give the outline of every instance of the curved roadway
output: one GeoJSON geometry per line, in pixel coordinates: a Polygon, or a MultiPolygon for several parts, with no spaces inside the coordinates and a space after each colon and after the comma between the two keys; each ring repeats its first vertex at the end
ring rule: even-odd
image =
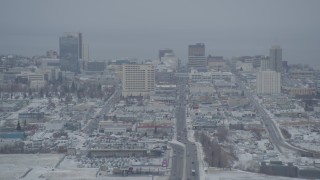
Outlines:
{"type": "Polygon", "coordinates": [[[251,92],[247,90],[247,89],[243,83],[243,79],[241,79],[241,76],[237,71],[234,66],[229,63],[231,62],[228,63],[236,79],[236,81],[241,89],[244,93],[246,97],[250,100],[251,104],[253,104],[255,108],[262,117],[263,122],[265,125],[267,130],[268,130],[271,142],[275,145],[279,152],[283,153],[283,149],[280,148],[283,148],[289,150],[294,151],[300,154],[301,155],[310,156],[314,156],[315,152],[306,150],[289,145],[283,138],[278,128],[274,122],[270,117],[266,111],[257,100],[256,100],[251,92]]]}

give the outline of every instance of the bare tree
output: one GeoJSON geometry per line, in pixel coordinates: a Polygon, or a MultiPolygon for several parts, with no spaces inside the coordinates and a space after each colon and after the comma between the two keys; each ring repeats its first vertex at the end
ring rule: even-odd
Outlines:
{"type": "Polygon", "coordinates": [[[217,129],[217,135],[219,142],[223,142],[227,140],[228,132],[227,128],[223,127],[221,127],[217,129]]]}

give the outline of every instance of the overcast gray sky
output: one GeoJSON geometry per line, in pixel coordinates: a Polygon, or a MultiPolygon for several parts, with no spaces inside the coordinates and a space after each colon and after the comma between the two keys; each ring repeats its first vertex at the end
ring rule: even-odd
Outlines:
{"type": "Polygon", "coordinates": [[[25,55],[39,55],[50,49],[58,50],[58,38],[64,32],[80,31],[90,46],[90,57],[97,59],[110,59],[118,57],[136,57],[140,59],[156,59],[159,48],[172,48],[178,57],[185,60],[187,56],[187,45],[199,42],[206,43],[206,53],[228,57],[244,55],[268,55],[268,50],[272,45],[277,44],[283,48],[283,59],[293,63],[306,63],[318,65],[320,58],[320,0],[314,0],[180,0],[65,0],[30,0],[26,1],[10,0],[1,0],[0,7],[0,54],[15,53],[25,55]]]}

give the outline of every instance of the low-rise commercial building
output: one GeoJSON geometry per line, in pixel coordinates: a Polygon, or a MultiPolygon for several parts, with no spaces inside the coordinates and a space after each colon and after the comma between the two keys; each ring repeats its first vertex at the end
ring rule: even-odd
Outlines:
{"type": "Polygon", "coordinates": [[[308,87],[289,87],[283,86],[282,88],[282,92],[286,94],[288,94],[294,96],[306,96],[315,95],[316,93],[316,88],[308,87]]]}
{"type": "Polygon", "coordinates": [[[140,123],[139,123],[136,128],[137,132],[144,134],[145,134],[148,136],[150,136],[158,133],[159,134],[163,133],[166,134],[172,133],[173,129],[173,125],[172,122],[168,121],[145,121],[140,123]]]}
{"type": "Polygon", "coordinates": [[[109,134],[113,134],[124,133],[132,130],[132,126],[134,126],[130,123],[119,122],[111,121],[101,121],[100,120],[98,129],[99,133],[109,134]]]}

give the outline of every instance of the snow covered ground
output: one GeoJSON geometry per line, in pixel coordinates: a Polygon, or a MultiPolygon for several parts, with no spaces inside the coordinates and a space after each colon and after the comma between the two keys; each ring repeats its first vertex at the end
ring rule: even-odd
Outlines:
{"type": "MultiPolygon", "coordinates": [[[[14,180],[19,179],[28,171],[30,171],[25,177],[20,179],[29,180],[45,179],[50,180],[94,180],[98,179],[107,180],[120,180],[125,178],[121,176],[101,177],[96,177],[99,168],[76,168],[74,163],[69,160],[65,159],[59,168],[54,168],[55,166],[63,156],[63,154],[0,154],[0,180],[14,180]]],[[[135,176],[133,177],[125,177],[126,180],[152,180],[152,176],[135,176]]],[[[167,175],[162,177],[153,177],[154,180],[167,180],[167,175]]]]}
{"type": "Polygon", "coordinates": [[[40,170],[45,172],[45,170],[51,170],[63,156],[62,154],[1,154],[0,157],[0,179],[3,180],[8,180],[19,179],[19,177],[23,176],[31,167],[32,169],[30,172],[26,177],[33,173],[34,170],[40,170]]]}
{"type": "MultiPolygon", "coordinates": [[[[194,130],[192,130],[191,125],[192,120],[188,118],[187,121],[187,126],[191,129],[189,130],[188,131],[188,140],[196,143],[197,147],[198,156],[199,162],[199,173],[200,179],[207,180],[246,180],[244,179],[253,180],[274,180],[272,179],[286,180],[293,179],[291,178],[275,176],[269,176],[262,174],[248,172],[234,169],[230,170],[226,170],[215,168],[207,168],[207,164],[204,160],[204,155],[202,149],[202,147],[200,143],[195,141],[194,136],[194,130]]],[[[244,153],[239,155],[238,167],[239,166],[250,166],[254,167],[259,165],[254,160],[256,155],[253,155],[248,153],[244,153]]],[[[258,141],[258,147],[259,147],[263,150],[267,150],[267,152],[269,152],[265,147],[265,143],[269,142],[268,140],[264,139],[260,141],[258,141]]],[[[269,155],[272,152],[277,155],[276,151],[270,151],[269,155]]],[[[281,157],[281,159],[285,159],[285,157],[281,157]]],[[[245,167],[244,169],[249,169],[245,167]]],[[[289,158],[290,160],[293,158],[289,158]]],[[[294,178],[298,180],[300,179],[294,178]]]]}
{"type": "MultiPolygon", "coordinates": [[[[231,171],[226,170],[212,169],[213,170],[208,170],[208,172],[205,176],[204,180],[275,180],[273,179],[282,180],[291,180],[292,178],[283,177],[275,176],[269,176],[261,174],[247,172],[235,170],[231,170],[231,171]]],[[[294,178],[295,180],[299,180],[298,178],[294,178]]]]}
{"type": "Polygon", "coordinates": [[[306,125],[304,126],[287,126],[286,128],[291,135],[290,142],[291,140],[291,143],[298,147],[316,151],[320,151],[320,147],[319,149],[320,143],[320,134],[316,132],[311,132],[310,127],[311,126],[306,125]]]}

